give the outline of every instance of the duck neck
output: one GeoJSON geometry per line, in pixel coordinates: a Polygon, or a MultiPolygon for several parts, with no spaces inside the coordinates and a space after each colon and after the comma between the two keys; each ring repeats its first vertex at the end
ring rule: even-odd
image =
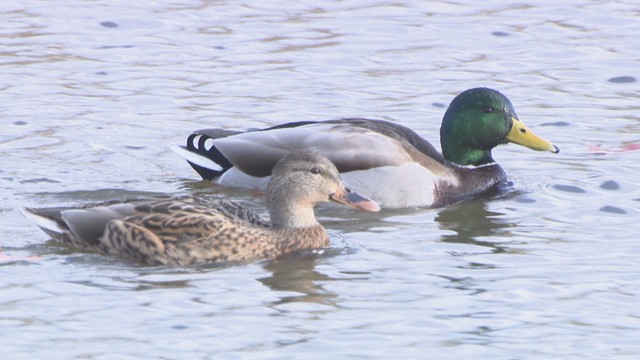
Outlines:
{"type": "Polygon", "coordinates": [[[281,229],[290,228],[301,229],[313,227],[319,225],[315,217],[313,206],[299,206],[293,203],[281,202],[269,207],[269,213],[273,229],[281,229]]]}
{"type": "Polygon", "coordinates": [[[492,156],[491,150],[479,149],[473,149],[461,146],[460,144],[450,144],[443,140],[441,144],[444,158],[449,161],[464,166],[479,166],[495,162],[492,156]]]}
{"type": "Polygon", "coordinates": [[[319,224],[315,225],[315,226],[303,228],[281,228],[273,230],[276,234],[278,250],[280,254],[285,254],[308,250],[313,250],[330,246],[329,245],[329,238],[324,228],[319,224]]]}
{"type": "Polygon", "coordinates": [[[285,201],[269,207],[269,211],[273,230],[276,234],[277,242],[280,253],[283,254],[312,249],[316,249],[329,246],[329,242],[327,234],[325,230],[317,221],[315,217],[313,206],[301,206],[285,201]]]}

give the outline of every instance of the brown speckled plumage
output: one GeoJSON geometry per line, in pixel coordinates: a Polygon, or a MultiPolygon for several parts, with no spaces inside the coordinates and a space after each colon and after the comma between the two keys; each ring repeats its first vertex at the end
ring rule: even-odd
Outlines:
{"type": "Polygon", "coordinates": [[[266,220],[252,211],[235,202],[220,200],[215,201],[192,197],[162,198],[103,203],[73,208],[24,209],[24,214],[35,221],[53,239],[87,250],[125,257],[149,264],[166,264],[183,265],[206,262],[246,262],[266,258],[272,258],[289,253],[322,248],[329,246],[329,240],[323,227],[315,219],[313,208],[316,203],[332,200],[370,211],[378,211],[377,205],[369,200],[347,190],[339,179],[337,170],[333,164],[319,155],[304,152],[290,155],[282,160],[274,170],[272,179],[267,192],[268,207],[273,223],[266,220]]]}

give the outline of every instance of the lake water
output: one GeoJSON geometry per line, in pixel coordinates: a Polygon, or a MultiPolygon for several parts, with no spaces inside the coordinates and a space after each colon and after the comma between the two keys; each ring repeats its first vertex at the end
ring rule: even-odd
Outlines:
{"type": "Polygon", "coordinates": [[[636,1],[447,1],[443,2],[370,0],[285,2],[281,1],[8,1],[0,2],[0,130],[0,247],[0,352],[3,359],[440,358],[523,359],[636,359],[640,357],[640,190],[640,8],[636,1]],[[241,129],[285,122],[359,116],[392,120],[411,127],[439,147],[439,125],[446,106],[457,93],[477,85],[498,89],[510,98],[523,122],[562,149],[559,154],[539,153],[514,145],[501,146],[493,153],[513,181],[515,190],[499,198],[476,200],[442,209],[424,209],[363,214],[347,210],[318,212],[332,239],[332,248],[320,254],[230,267],[146,267],[95,254],[78,252],[46,240],[47,236],[18,213],[21,206],[59,206],[152,193],[175,194],[202,192],[240,198],[258,208],[263,200],[246,191],[227,190],[204,182],[167,146],[184,142],[191,130],[209,127],[241,129]]]}

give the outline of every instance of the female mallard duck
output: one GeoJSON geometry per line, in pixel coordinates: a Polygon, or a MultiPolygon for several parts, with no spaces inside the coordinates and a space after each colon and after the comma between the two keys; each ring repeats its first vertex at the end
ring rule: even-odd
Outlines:
{"type": "Polygon", "coordinates": [[[380,211],[376,203],[349,190],[344,185],[335,166],[326,158],[310,152],[291,153],[278,162],[274,168],[267,191],[267,205],[271,220],[270,224],[254,213],[236,203],[222,200],[208,201],[193,197],[170,198],[103,203],[77,208],[23,209],[23,213],[54,239],[88,250],[129,257],[150,264],[189,264],[199,262],[243,262],[274,257],[294,252],[325,247],[330,243],[325,230],[316,220],[313,207],[320,202],[333,201],[367,211],[380,211]]]}
{"type": "Polygon", "coordinates": [[[442,155],[428,142],[407,127],[381,120],[347,119],[288,123],[264,129],[242,132],[213,129],[196,131],[188,139],[186,147],[175,148],[203,178],[225,185],[261,188],[265,186],[273,165],[288,152],[303,149],[313,150],[329,158],[341,172],[343,177],[355,190],[368,195],[383,207],[390,208],[421,206],[437,207],[457,202],[494,189],[507,179],[505,173],[492,157],[492,149],[498,145],[511,142],[537,150],[560,152],[556,146],[531,132],[518,118],[510,101],[498,91],[486,88],[468,89],[455,97],[445,113],[440,130],[442,155]]]}

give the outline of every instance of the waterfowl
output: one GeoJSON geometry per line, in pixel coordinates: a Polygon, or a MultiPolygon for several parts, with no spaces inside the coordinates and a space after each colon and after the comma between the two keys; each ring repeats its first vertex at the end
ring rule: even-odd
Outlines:
{"type": "Polygon", "coordinates": [[[366,194],[383,208],[420,207],[440,207],[467,199],[496,189],[506,181],[506,174],[492,156],[492,148],[510,142],[541,151],[559,152],[558,147],[530,131],[518,117],[509,99],[498,91],[487,88],[475,88],[464,91],[455,97],[444,114],[440,130],[441,154],[430,143],[407,127],[387,121],[356,118],[322,121],[291,122],[267,128],[243,132],[218,129],[207,129],[194,132],[188,138],[186,146],[173,148],[205,179],[215,181],[223,185],[263,188],[274,164],[289,152],[304,149],[316,151],[331,160],[354,190],[366,194]]]}
{"type": "Polygon", "coordinates": [[[158,198],[95,204],[72,208],[23,209],[23,214],[32,220],[53,239],[87,250],[126,257],[149,264],[169,264],[182,265],[206,262],[243,262],[276,257],[289,253],[326,247],[330,244],[325,230],[316,220],[313,207],[320,202],[332,201],[367,211],[380,211],[376,203],[346,188],[335,166],[326,158],[310,152],[290,153],[275,165],[267,191],[267,206],[270,217],[270,222],[235,202],[219,200],[208,200],[189,196],[173,198],[158,198]]]}

